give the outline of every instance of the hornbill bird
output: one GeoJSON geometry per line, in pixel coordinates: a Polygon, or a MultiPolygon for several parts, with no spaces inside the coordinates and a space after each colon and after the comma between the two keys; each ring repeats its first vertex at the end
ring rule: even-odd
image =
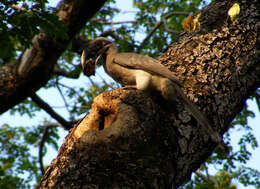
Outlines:
{"type": "Polygon", "coordinates": [[[96,55],[96,61],[87,61],[89,57],[87,49],[84,49],[81,58],[81,63],[83,70],[84,74],[88,76],[94,75],[95,71],[95,63],[101,56],[103,60],[102,62],[105,70],[114,80],[127,87],[131,87],[140,90],[152,92],[153,91],[159,91],[165,100],[173,102],[178,98],[188,112],[190,112],[200,125],[202,130],[209,135],[214,142],[219,143],[222,141],[222,138],[212,126],[210,122],[194,103],[191,102],[181,89],[182,85],[174,74],[157,60],[150,57],[134,53],[118,53],[116,46],[112,41],[103,37],[99,37],[89,43],[89,48],[95,51],[96,55]]]}

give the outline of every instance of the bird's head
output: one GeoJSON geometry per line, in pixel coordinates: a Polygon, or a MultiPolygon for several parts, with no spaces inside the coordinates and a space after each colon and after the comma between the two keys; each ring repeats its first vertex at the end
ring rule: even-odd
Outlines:
{"type": "Polygon", "coordinates": [[[84,74],[88,76],[95,75],[95,65],[99,58],[106,53],[110,46],[114,44],[113,43],[112,41],[108,39],[103,37],[99,37],[94,40],[90,41],[87,46],[87,48],[84,48],[81,57],[81,63],[83,71],[84,74]]]}
{"type": "Polygon", "coordinates": [[[113,46],[113,42],[112,41],[108,39],[103,37],[98,37],[100,38],[97,38],[91,42],[90,41],[90,45],[96,48],[96,53],[97,51],[98,56],[101,55],[107,51],[112,44],[113,46]]]}
{"type": "Polygon", "coordinates": [[[90,58],[94,59],[106,52],[108,49],[113,43],[112,41],[106,38],[102,37],[99,37],[91,41],[87,44],[86,48],[83,49],[83,52],[87,55],[85,55],[87,59],[91,59],[90,58]]]}

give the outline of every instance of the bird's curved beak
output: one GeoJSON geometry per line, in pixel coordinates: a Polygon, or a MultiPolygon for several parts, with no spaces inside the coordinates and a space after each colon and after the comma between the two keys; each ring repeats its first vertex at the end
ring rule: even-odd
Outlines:
{"type": "Polygon", "coordinates": [[[100,58],[101,58],[111,45],[111,42],[107,44],[102,44],[104,45],[102,49],[101,47],[97,52],[96,55],[99,55],[93,60],[88,60],[87,51],[87,49],[84,49],[81,55],[81,62],[80,60],[82,68],[84,74],[89,77],[89,76],[94,75],[95,75],[95,66],[100,58]]]}
{"type": "Polygon", "coordinates": [[[81,63],[82,69],[84,74],[89,77],[90,76],[95,75],[95,66],[97,61],[95,60],[87,60],[87,57],[86,50],[84,49],[81,56],[81,63]]]}
{"type": "Polygon", "coordinates": [[[84,49],[81,55],[81,65],[84,71],[84,67],[86,62],[86,54],[85,49],[84,49]]]}

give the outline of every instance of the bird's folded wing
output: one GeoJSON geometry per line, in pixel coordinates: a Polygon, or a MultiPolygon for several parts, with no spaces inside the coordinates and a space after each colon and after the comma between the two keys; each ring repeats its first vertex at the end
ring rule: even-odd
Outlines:
{"type": "Polygon", "coordinates": [[[154,75],[158,75],[169,79],[180,86],[182,86],[177,77],[167,68],[161,64],[157,60],[152,58],[148,56],[141,55],[133,53],[119,53],[115,55],[113,59],[114,63],[118,64],[125,67],[132,69],[138,69],[143,70],[150,73],[154,75]]]}

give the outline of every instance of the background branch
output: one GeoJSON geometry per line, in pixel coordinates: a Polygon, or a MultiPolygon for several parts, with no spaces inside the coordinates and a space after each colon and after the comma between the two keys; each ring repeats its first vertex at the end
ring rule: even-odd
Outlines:
{"type": "Polygon", "coordinates": [[[104,37],[110,36],[115,39],[115,41],[121,40],[121,38],[117,35],[115,33],[113,29],[110,29],[105,31],[99,36],[104,37]]]}
{"type": "Polygon", "coordinates": [[[173,13],[164,14],[166,15],[162,16],[161,20],[155,24],[154,28],[149,32],[142,42],[138,48],[136,52],[139,53],[140,53],[144,46],[147,42],[152,36],[159,27],[160,27],[163,23],[168,30],[167,31],[175,34],[179,34],[181,32],[171,30],[170,31],[168,27],[167,20],[168,18],[174,15],[189,15],[189,13],[185,12],[171,12],[173,13]]]}
{"type": "Polygon", "coordinates": [[[75,79],[79,78],[79,76],[81,72],[82,71],[77,71],[81,69],[81,65],[79,64],[80,65],[76,65],[74,70],[73,70],[69,72],[60,68],[56,65],[55,66],[53,71],[53,75],[54,74],[58,76],[63,76],[69,78],[75,79]]]}
{"type": "Polygon", "coordinates": [[[202,173],[201,173],[199,169],[198,168],[195,172],[196,175],[204,180],[205,182],[210,183],[211,182],[215,184],[213,185],[217,185],[217,182],[215,178],[209,175],[207,176],[202,173]]]}
{"type": "Polygon", "coordinates": [[[58,82],[57,83],[57,87],[59,91],[60,91],[62,96],[63,96],[63,98],[65,101],[64,103],[68,105],[66,106],[69,106],[67,103],[63,94],[62,93],[60,86],[64,87],[74,92],[78,97],[78,98],[86,104],[87,103],[85,99],[79,94],[78,93],[75,89],[62,83],[58,82]]]}
{"type": "Polygon", "coordinates": [[[159,22],[158,24],[157,22],[153,29],[149,32],[142,42],[137,49],[137,51],[135,52],[140,53],[146,43],[152,36],[155,32],[162,24],[164,22],[159,22]]]}
{"type": "Polygon", "coordinates": [[[37,95],[34,92],[31,96],[30,94],[31,99],[41,108],[45,111],[53,118],[59,122],[66,130],[70,130],[73,126],[73,123],[67,121],[52,109],[51,106],[50,106],[45,102],[37,95]]]}
{"type": "Polygon", "coordinates": [[[136,23],[138,22],[134,20],[124,21],[110,21],[95,19],[91,19],[90,21],[94,23],[101,24],[111,25],[122,24],[136,23]]]}
{"type": "Polygon", "coordinates": [[[39,147],[38,158],[40,166],[40,168],[42,175],[44,175],[45,169],[44,170],[43,157],[43,150],[44,144],[46,140],[48,133],[48,129],[50,128],[46,126],[45,128],[44,126],[43,133],[40,143],[39,147]]]}
{"type": "Polygon", "coordinates": [[[44,175],[45,169],[43,161],[43,153],[44,145],[47,139],[48,133],[49,128],[54,127],[63,126],[59,123],[48,123],[44,125],[42,138],[41,139],[39,147],[38,156],[39,156],[38,159],[40,165],[40,169],[43,176],[44,175]]]}

